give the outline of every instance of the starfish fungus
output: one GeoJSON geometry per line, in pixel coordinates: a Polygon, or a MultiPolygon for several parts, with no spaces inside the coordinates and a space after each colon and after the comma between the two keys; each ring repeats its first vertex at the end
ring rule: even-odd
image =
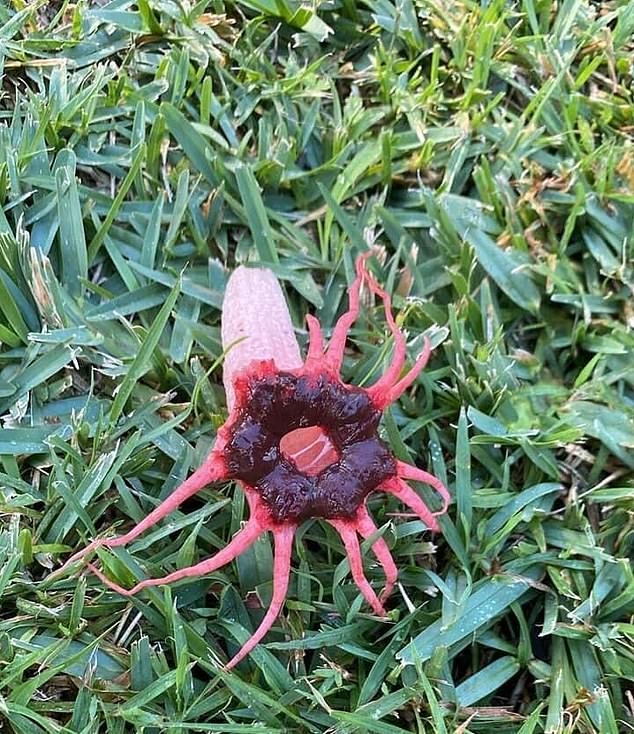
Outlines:
{"type": "Polygon", "coordinates": [[[358,538],[368,539],[378,530],[365,505],[369,494],[379,491],[395,495],[433,531],[438,531],[437,516],[446,512],[450,495],[440,480],[423,470],[397,460],[376,433],[383,410],[412,384],[427,362],[432,347],[426,338],[421,355],[404,375],[407,341],[395,322],[389,296],[366,269],[367,253],[357,258],[355,279],[349,290],[349,307],[336,324],[326,347],[318,319],[308,314],[309,347],[305,362],[301,356],[286,303],[278,281],[270,270],[239,267],[228,281],[222,312],[222,336],[224,347],[236,343],[226,356],[223,376],[229,412],[207,461],[154,510],[124,536],[95,540],[68,560],[63,569],[97,548],[114,548],[131,542],[207,485],[222,480],[237,480],[244,490],[250,509],[250,517],[228,545],[210,558],[159,578],[143,580],[128,590],[110,580],[95,565],[87,564],[106,586],[128,597],[146,588],[212,573],[237,557],[267,531],[274,536],[273,592],[271,604],[258,628],[226,667],[230,668],[248,655],[270,629],[282,608],[288,589],[294,533],[300,523],[312,517],[326,520],[339,532],[346,550],[353,579],[375,614],[385,616],[384,604],[397,579],[398,571],[384,538],[377,538],[371,549],[385,572],[386,584],[379,598],[364,574],[358,538]],[[343,384],[340,375],[347,335],[360,311],[360,291],[364,284],[383,301],[386,319],[394,341],[393,359],[384,374],[369,388],[343,384]],[[443,501],[442,510],[433,513],[405,480],[418,480],[436,489],[443,501]]]}

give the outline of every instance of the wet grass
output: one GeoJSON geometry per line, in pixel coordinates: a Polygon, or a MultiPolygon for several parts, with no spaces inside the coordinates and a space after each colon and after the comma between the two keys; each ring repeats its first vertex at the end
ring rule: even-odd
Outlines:
{"type": "MultiPolygon", "coordinates": [[[[632,574],[634,463],[633,257],[634,171],[632,75],[634,3],[573,0],[475,3],[416,0],[298,4],[290,0],[186,3],[155,0],[44,4],[16,1],[0,6],[0,721],[10,732],[337,732],[538,733],[632,732],[634,578],[632,574]],[[308,311],[330,327],[344,306],[354,255],[371,245],[376,248],[375,271],[392,293],[414,357],[426,331],[435,325],[435,352],[428,370],[385,419],[382,430],[396,452],[445,478],[455,499],[434,539],[395,502],[377,494],[370,506],[401,568],[400,586],[390,602],[390,622],[373,618],[350,582],[340,541],[322,522],[308,523],[301,529],[288,603],[265,645],[231,674],[218,669],[257,623],[271,595],[271,546],[267,539],[214,577],[124,600],[91,576],[47,577],[70,553],[98,534],[130,527],[161,501],[206,455],[226,411],[221,378],[219,310],[227,277],[237,263],[263,261],[282,279],[302,344],[308,311]]],[[[246,514],[241,491],[228,484],[210,487],[158,529],[103,559],[109,574],[124,584],[193,563],[225,544],[246,514]]],[[[378,376],[390,350],[379,306],[367,300],[343,372],[356,384],[378,376]]],[[[367,571],[378,588],[383,578],[368,555],[367,571]]]]}

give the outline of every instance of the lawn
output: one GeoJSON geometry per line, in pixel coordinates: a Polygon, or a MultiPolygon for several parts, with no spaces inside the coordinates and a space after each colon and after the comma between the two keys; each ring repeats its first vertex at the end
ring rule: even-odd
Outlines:
{"type": "MultiPolygon", "coordinates": [[[[243,732],[498,734],[634,732],[634,579],[631,563],[634,532],[634,2],[613,1],[329,0],[301,4],[295,0],[119,0],[92,2],[0,1],[0,729],[17,734],[243,732]],[[228,411],[222,384],[221,306],[226,280],[239,263],[264,263],[282,282],[302,349],[307,341],[305,314],[316,314],[328,333],[346,305],[356,254],[373,247],[372,271],[392,295],[399,323],[407,332],[410,364],[430,334],[435,349],[428,368],[383,419],[380,432],[398,457],[432,471],[449,485],[453,500],[436,536],[387,495],[373,494],[368,505],[401,570],[386,620],[375,617],[352,583],[342,541],[326,522],[307,521],[298,532],[287,604],[272,631],[249,658],[230,672],[221,667],[255,628],[271,598],[272,543],[266,536],[235,562],[202,580],[144,591],[131,601],[110,590],[80,565],[60,577],[50,574],[91,539],[131,528],[203,462],[228,411]]],[[[248,514],[240,487],[225,482],[209,486],[168,519],[126,547],[98,555],[107,575],[124,586],[192,564],[225,546],[248,514]]],[[[381,304],[366,293],[342,368],[346,382],[368,385],[384,371],[393,346],[381,304]]],[[[384,576],[364,543],[366,573],[378,591],[384,576]]],[[[429,487],[416,487],[434,505],[429,487]]]]}

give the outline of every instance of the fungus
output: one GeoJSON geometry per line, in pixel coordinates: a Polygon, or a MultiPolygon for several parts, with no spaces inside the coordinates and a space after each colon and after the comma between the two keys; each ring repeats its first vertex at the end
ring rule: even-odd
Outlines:
{"type": "Polygon", "coordinates": [[[133,529],[122,536],[95,540],[70,558],[60,571],[97,548],[114,548],[131,542],[207,485],[222,480],[237,480],[244,490],[250,510],[250,517],[228,545],[210,558],[159,578],[143,580],[128,590],[110,580],[95,565],[87,564],[106,586],[129,597],[146,588],[209,574],[233,560],[266,532],[271,532],[274,540],[273,591],[271,604],[258,628],[226,667],[232,667],[249,654],[270,629],[282,608],[288,589],[294,533],[301,522],[313,517],[329,522],[342,537],[354,582],[377,616],[385,616],[384,604],[397,580],[398,570],[383,537],[375,540],[371,549],[385,572],[386,584],[379,598],[364,574],[358,538],[370,538],[378,530],[365,504],[372,492],[391,493],[412,510],[433,532],[439,529],[436,517],[446,512],[450,495],[440,480],[425,471],[397,460],[377,434],[382,411],[410,386],[427,363],[432,348],[428,339],[413,366],[403,375],[406,359],[406,340],[394,319],[390,298],[366,269],[367,253],[357,258],[355,279],[349,291],[349,307],[336,324],[326,348],[318,319],[307,315],[309,342],[307,357],[302,361],[284,296],[271,270],[238,267],[228,282],[222,312],[222,336],[225,347],[243,338],[226,356],[223,378],[230,412],[205,463],[133,529]],[[367,388],[342,383],[340,374],[348,332],[359,314],[362,284],[383,300],[387,322],[395,343],[391,364],[376,383],[367,388]],[[436,489],[443,501],[442,510],[433,513],[405,480],[420,481],[436,489]]]}

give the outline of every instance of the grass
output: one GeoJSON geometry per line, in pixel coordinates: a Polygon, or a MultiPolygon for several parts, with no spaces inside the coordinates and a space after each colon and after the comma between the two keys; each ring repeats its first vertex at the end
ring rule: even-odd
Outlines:
{"type": "MultiPolygon", "coordinates": [[[[158,732],[535,733],[612,733],[633,731],[634,343],[634,144],[633,54],[634,3],[618,1],[441,2],[437,0],[339,0],[301,5],[294,0],[53,2],[2,2],[0,16],[0,728],[17,734],[158,732]],[[401,587],[391,601],[391,622],[373,619],[350,582],[341,544],[329,527],[314,521],[301,528],[288,604],[267,642],[232,674],[218,668],[255,626],[270,596],[271,548],[268,539],[212,578],[123,599],[89,576],[49,579],[50,572],[89,538],[137,522],[203,460],[227,411],[221,384],[220,308],[225,282],[235,263],[263,261],[283,280],[300,339],[305,343],[303,315],[315,312],[328,327],[342,310],[354,255],[371,244],[380,248],[380,276],[392,293],[414,357],[426,330],[435,325],[435,354],[427,371],[384,421],[383,432],[397,454],[431,468],[448,482],[454,498],[440,537],[432,538],[393,501],[377,495],[370,506],[401,568],[401,587]]],[[[192,563],[225,544],[246,513],[237,486],[209,487],[179,514],[125,549],[101,557],[110,575],[125,583],[192,563]]],[[[382,310],[368,301],[345,365],[345,378],[358,384],[375,379],[390,352],[382,310]]],[[[383,577],[368,557],[368,572],[378,587],[383,577]]]]}

